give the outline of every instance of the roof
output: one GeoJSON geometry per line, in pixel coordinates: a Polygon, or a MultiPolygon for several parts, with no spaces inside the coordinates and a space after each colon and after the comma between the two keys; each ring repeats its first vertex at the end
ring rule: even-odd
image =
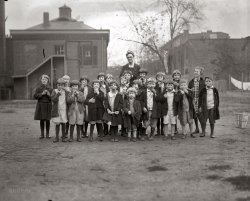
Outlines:
{"type": "Polygon", "coordinates": [[[85,24],[81,21],[78,21],[74,19],[67,19],[57,18],[53,20],[52,19],[49,23],[49,26],[46,26],[42,23],[38,25],[30,27],[31,28],[25,29],[28,30],[95,30],[95,29],[85,24]]]}

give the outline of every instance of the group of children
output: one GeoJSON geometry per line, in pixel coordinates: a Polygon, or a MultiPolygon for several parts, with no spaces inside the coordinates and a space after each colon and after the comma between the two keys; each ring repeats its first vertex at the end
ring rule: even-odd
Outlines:
{"type": "Polygon", "coordinates": [[[182,138],[186,139],[188,132],[192,138],[195,133],[199,133],[198,120],[200,121],[202,130],[200,137],[205,136],[207,118],[209,119],[211,131],[210,137],[214,139],[214,126],[215,120],[219,119],[219,94],[215,87],[213,87],[213,81],[211,77],[205,77],[205,81],[200,75],[199,68],[195,69],[195,77],[189,83],[185,80],[181,78],[181,74],[179,70],[175,70],[172,75],[172,79],[166,79],[164,72],[158,72],[155,77],[151,77],[147,78],[147,71],[141,68],[138,77],[134,78],[132,72],[128,70],[124,71],[118,83],[111,74],[100,73],[95,80],[91,82],[86,76],[82,76],[80,80],[70,80],[70,77],[66,75],[57,80],[57,88],[51,89],[49,83],[49,78],[46,74],[41,77],[41,86],[36,89],[34,97],[38,100],[35,115],[35,120],[40,120],[41,138],[50,138],[49,132],[50,128],[50,119],[55,125],[55,130],[56,136],[54,142],[59,142],[59,134],[61,126],[62,137],[62,142],[73,141],[74,128],[76,127],[77,139],[80,143],[82,137],[88,137],[89,141],[94,141],[93,134],[96,125],[99,140],[102,141],[104,136],[111,135],[111,141],[116,142],[118,141],[119,126],[122,135],[127,137],[128,141],[147,140],[153,140],[155,135],[163,135],[163,140],[167,140],[169,135],[173,141],[178,131],[177,121],[181,125],[182,131],[182,138]],[[193,130],[193,122],[195,122],[196,130],[193,130]],[[46,135],[44,132],[46,123],[46,135]],[[150,126],[150,132],[146,132],[150,126]],[[187,126],[189,126],[189,133],[187,127],[187,126]]]}

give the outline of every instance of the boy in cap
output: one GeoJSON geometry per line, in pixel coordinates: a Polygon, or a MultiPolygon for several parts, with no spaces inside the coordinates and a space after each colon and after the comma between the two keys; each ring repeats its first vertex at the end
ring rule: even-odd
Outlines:
{"type": "Polygon", "coordinates": [[[92,83],[93,90],[87,96],[85,103],[88,107],[89,112],[88,115],[87,121],[88,121],[90,125],[90,129],[89,140],[91,143],[93,140],[93,133],[95,125],[96,125],[98,134],[99,136],[99,141],[103,141],[103,137],[104,133],[103,128],[103,121],[104,107],[103,102],[105,98],[104,95],[103,91],[100,90],[100,81],[98,80],[94,80],[92,83]]]}
{"type": "Polygon", "coordinates": [[[124,127],[128,129],[128,141],[131,141],[131,137],[133,137],[132,141],[136,141],[137,135],[137,128],[139,127],[141,115],[141,106],[139,101],[135,99],[137,92],[136,88],[130,87],[127,92],[128,94],[128,100],[127,98],[124,102],[123,108],[124,114],[124,127]]]}
{"type": "Polygon", "coordinates": [[[145,89],[146,89],[146,79],[147,81],[146,77],[148,74],[148,73],[147,69],[141,68],[139,71],[139,80],[141,80],[142,84],[142,88],[145,89]]]}
{"type": "Polygon", "coordinates": [[[65,135],[65,128],[67,121],[68,123],[67,114],[67,105],[66,98],[69,92],[66,92],[64,89],[66,81],[62,78],[59,78],[57,81],[57,89],[55,89],[53,90],[51,95],[52,105],[52,121],[55,123],[56,127],[55,126],[56,136],[54,142],[53,140],[54,143],[59,142],[59,138],[60,124],[61,126],[62,138],[62,142],[66,142],[65,135]]]}
{"type": "Polygon", "coordinates": [[[133,81],[132,76],[133,78],[132,72],[128,70],[125,70],[123,74],[123,78],[124,76],[127,80],[127,84],[128,82],[130,87],[133,81]]]}
{"type": "Polygon", "coordinates": [[[177,93],[176,96],[176,100],[178,103],[178,117],[180,121],[180,123],[182,127],[182,131],[183,137],[182,135],[183,140],[187,135],[186,126],[188,123],[190,131],[190,136],[194,138],[193,131],[193,118],[195,114],[194,108],[193,105],[193,98],[192,91],[189,89],[188,88],[187,81],[185,80],[180,80],[179,85],[180,83],[180,89],[177,93]]]}
{"type": "Polygon", "coordinates": [[[87,118],[88,120],[88,114],[89,112],[88,107],[85,103],[86,99],[88,94],[92,92],[93,89],[92,88],[89,84],[89,78],[86,76],[82,76],[80,79],[80,91],[83,93],[84,97],[84,106],[85,110],[84,117],[84,123],[81,127],[81,131],[82,135],[83,138],[87,137],[88,123],[87,118]]]}
{"type": "Polygon", "coordinates": [[[83,125],[84,115],[84,106],[83,108],[84,97],[83,93],[80,91],[79,90],[79,84],[78,80],[72,80],[70,83],[71,88],[71,92],[67,95],[68,110],[68,114],[70,127],[70,137],[69,142],[72,142],[73,140],[73,134],[75,126],[76,124],[77,132],[77,141],[80,142],[81,142],[81,138],[80,134],[81,130],[81,126],[83,125]]]}
{"type": "Polygon", "coordinates": [[[141,92],[140,98],[140,102],[143,109],[142,110],[142,116],[143,124],[142,133],[143,137],[146,133],[146,129],[150,126],[151,127],[151,131],[148,137],[149,140],[153,140],[154,136],[155,128],[157,123],[158,113],[157,107],[158,95],[155,89],[156,83],[156,81],[154,77],[151,77],[147,79],[147,88],[146,90],[141,92]]]}
{"type": "Polygon", "coordinates": [[[206,124],[207,120],[208,119],[209,119],[211,134],[210,132],[210,137],[212,138],[216,137],[214,135],[214,127],[215,121],[219,119],[220,118],[219,107],[219,95],[218,91],[213,85],[213,79],[210,77],[205,77],[205,82],[206,88],[202,89],[202,90],[199,95],[199,101],[198,106],[202,121],[202,135],[201,133],[200,137],[205,137],[206,124]]]}
{"type": "Polygon", "coordinates": [[[117,137],[118,133],[118,126],[122,124],[122,115],[121,113],[123,105],[123,100],[122,95],[118,93],[118,85],[117,81],[113,80],[110,83],[110,92],[108,92],[107,97],[104,102],[105,110],[106,110],[104,114],[103,119],[109,126],[110,124],[110,130],[112,138],[111,142],[116,142],[118,141],[117,137]]]}
{"type": "Polygon", "coordinates": [[[168,135],[170,134],[171,135],[171,139],[174,140],[176,139],[174,135],[175,126],[176,124],[177,106],[177,102],[175,101],[176,97],[176,93],[174,89],[174,83],[172,80],[168,80],[167,82],[166,80],[166,88],[165,92],[161,95],[163,117],[164,119],[164,136],[163,140],[166,140],[168,135]],[[170,129],[167,128],[171,127],[170,128],[170,129]]]}

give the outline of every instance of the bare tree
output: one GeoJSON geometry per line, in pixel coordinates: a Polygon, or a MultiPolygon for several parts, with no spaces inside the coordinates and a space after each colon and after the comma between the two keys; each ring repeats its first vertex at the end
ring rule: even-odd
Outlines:
{"type": "Polygon", "coordinates": [[[194,24],[203,19],[201,10],[201,6],[198,4],[196,0],[155,0],[148,8],[148,12],[152,14],[146,16],[143,12],[138,11],[134,9],[129,10],[123,6],[123,8],[127,15],[130,21],[131,26],[131,30],[134,34],[133,38],[122,37],[119,39],[123,40],[136,43],[142,45],[141,51],[147,56],[149,56],[148,52],[156,56],[159,60],[161,64],[163,69],[168,73],[166,61],[164,57],[165,52],[163,51],[161,47],[170,40],[170,41],[187,26],[194,24]]]}
{"type": "Polygon", "coordinates": [[[191,25],[199,25],[199,22],[203,20],[204,17],[201,11],[202,9],[202,4],[198,3],[197,0],[157,0],[157,4],[156,4],[161,10],[160,15],[167,20],[164,21],[168,22],[169,26],[170,40],[171,40],[177,35],[185,28],[189,27],[191,25]]]}

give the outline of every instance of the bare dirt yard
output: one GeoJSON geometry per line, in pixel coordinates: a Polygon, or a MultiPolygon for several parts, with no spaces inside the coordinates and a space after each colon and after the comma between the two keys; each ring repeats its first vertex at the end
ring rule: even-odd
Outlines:
{"type": "MultiPolygon", "coordinates": [[[[104,142],[96,142],[90,143],[86,139],[82,142],[64,143],[52,143],[53,139],[39,140],[39,122],[33,120],[34,108],[34,101],[22,101],[0,102],[0,201],[74,201],[89,200],[94,201],[98,200],[107,201],[115,200],[134,201],[195,201],[245,201],[250,200],[250,125],[245,129],[235,128],[235,121],[234,112],[250,112],[250,94],[228,93],[221,95],[221,118],[215,126],[216,139],[208,138],[209,133],[205,138],[188,138],[184,140],[179,138],[175,141],[162,141],[161,137],[157,137],[154,141],[127,142],[122,136],[117,144],[110,142],[107,136],[104,142]]],[[[54,138],[54,125],[52,124],[51,134],[54,138]]]]}

